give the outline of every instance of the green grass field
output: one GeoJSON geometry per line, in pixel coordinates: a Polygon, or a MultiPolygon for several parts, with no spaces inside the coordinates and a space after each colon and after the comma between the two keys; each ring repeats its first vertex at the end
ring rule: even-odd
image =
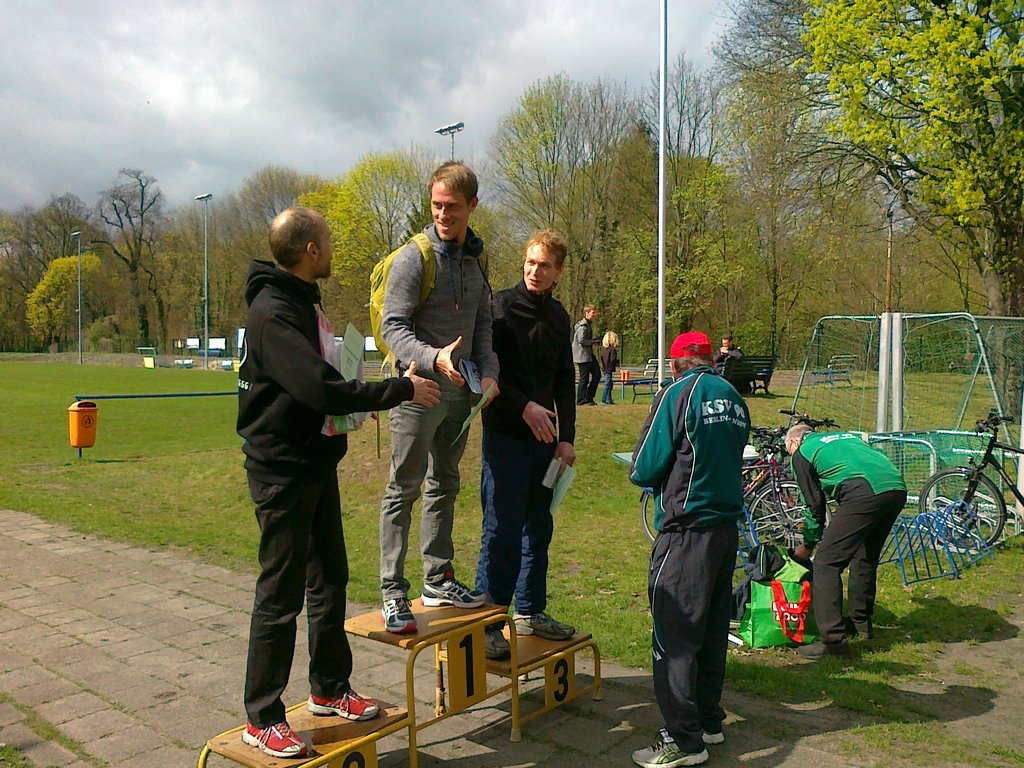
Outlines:
{"type": "MultiPolygon", "coordinates": [[[[100,401],[97,445],[80,460],[68,444],[67,408],[77,394],[196,392],[232,391],[234,374],[191,370],[86,367],[26,362],[0,362],[0,400],[5,434],[0,445],[0,504],[87,532],[147,547],[178,547],[200,559],[255,574],[258,534],[246,488],[233,397],[100,401]]],[[[792,651],[730,653],[728,685],[797,707],[832,702],[865,721],[865,729],[843,733],[843,738],[857,737],[853,751],[903,743],[908,763],[915,764],[1024,765],[1024,754],[999,742],[935,736],[956,711],[970,712],[1001,696],[1019,697],[1024,681],[1018,660],[973,659],[971,647],[1016,636],[1020,618],[1024,546],[1011,542],[998,557],[955,581],[929,582],[904,590],[893,566],[880,571],[877,639],[864,643],[856,666],[794,664],[792,651]],[[942,695],[922,695],[921,686],[936,688],[942,695]]],[[[581,409],[578,426],[576,483],[557,515],[550,570],[550,612],[596,635],[606,657],[640,668],[649,666],[649,618],[646,593],[648,544],[639,527],[637,494],[610,453],[631,449],[649,404],[643,404],[581,409]]],[[[372,422],[350,440],[349,454],[340,465],[344,521],[352,578],[350,599],[370,604],[377,599],[378,506],[387,476],[388,430],[382,429],[382,458],[376,458],[372,422]]],[[[474,428],[463,464],[463,486],[456,517],[457,570],[465,581],[473,581],[479,537],[479,428],[474,428]]],[[[783,424],[776,410],[790,405],[792,392],[748,399],[756,424],[783,424]]],[[[408,561],[412,575],[419,566],[414,553],[408,561]]],[[[895,751],[893,761],[904,763],[904,751],[895,751]]]]}

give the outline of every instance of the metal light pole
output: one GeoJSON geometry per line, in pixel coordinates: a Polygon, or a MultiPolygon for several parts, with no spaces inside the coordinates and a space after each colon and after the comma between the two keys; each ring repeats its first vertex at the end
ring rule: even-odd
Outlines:
{"type": "Polygon", "coordinates": [[[887,210],[887,238],[886,261],[885,302],[885,312],[892,312],[892,250],[893,228],[893,210],[891,204],[887,210]]]}
{"type": "Polygon", "coordinates": [[[82,301],[82,270],[81,229],[71,233],[71,237],[77,238],[77,266],[78,276],[77,280],[78,298],[77,318],[78,330],[78,347],[79,365],[84,364],[83,340],[82,301]]]}
{"type": "Polygon", "coordinates": [[[208,369],[209,347],[209,299],[208,262],[208,222],[209,202],[212,197],[212,193],[207,193],[195,197],[196,201],[204,202],[204,258],[203,281],[203,305],[204,327],[204,370],[208,369]]]}
{"type": "Polygon", "coordinates": [[[660,17],[660,34],[659,116],[658,165],[658,201],[657,306],[657,332],[658,384],[667,372],[663,370],[665,355],[665,265],[666,239],[665,227],[667,190],[666,185],[666,156],[668,56],[667,52],[668,34],[668,0],[663,0],[660,17]]]}
{"type": "Polygon", "coordinates": [[[451,142],[451,160],[454,161],[454,148],[455,134],[463,130],[465,125],[461,121],[437,128],[434,132],[442,136],[450,136],[451,142]]]}

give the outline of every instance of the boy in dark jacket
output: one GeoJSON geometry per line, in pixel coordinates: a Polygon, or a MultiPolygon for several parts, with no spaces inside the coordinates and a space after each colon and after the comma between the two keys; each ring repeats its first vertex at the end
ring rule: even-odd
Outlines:
{"type": "Polygon", "coordinates": [[[737,544],[737,519],[742,511],[742,454],[749,434],[750,420],[746,404],[733,386],[714,373],[711,342],[701,331],[678,335],[671,347],[673,382],[657,393],[634,453],[629,479],[637,485],[654,488],[657,538],[652,549],[648,589],[653,622],[652,651],[655,698],[666,724],[651,747],[633,752],[634,763],[645,768],[702,764],[709,758],[705,745],[723,743],[722,723],[725,715],[720,702],[725,673],[733,569],[737,544]]]}
{"type": "MultiPolygon", "coordinates": [[[[498,605],[509,605],[515,596],[514,630],[519,635],[535,635],[552,641],[571,638],[576,630],[546,613],[548,550],[553,535],[552,489],[543,485],[544,474],[555,457],[565,465],[573,465],[575,430],[574,376],[568,314],[552,292],[565,263],[566,245],[552,230],[542,230],[529,239],[524,262],[524,280],[494,296],[493,343],[499,359],[501,393],[483,414],[481,497],[483,521],[476,587],[498,605]]],[[[511,647],[494,624],[485,635],[485,653],[488,658],[507,658],[511,647]]]]}
{"type": "Polygon", "coordinates": [[[317,305],[321,298],[315,281],[330,275],[332,249],[328,225],[317,212],[304,208],[289,208],[273,219],[269,240],[275,263],[253,261],[245,293],[249,308],[239,376],[238,432],[242,436],[249,487],[261,533],[260,566],[251,623],[245,687],[246,726],[242,741],[274,757],[297,758],[306,755],[306,746],[287,724],[281,696],[287,685],[294,651],[297,617],[308,594],[310,696],[306,706],[312,713],[365,721],[378,713],[377,702],[358,696],[348,683],[353,661],[344,628],[348,568],[340,512],[337,466],[347,449],[347,436],[324,434],[325,416],[389,408],[407,400],[429,407],[439,402],[438,384],[415,375],[414,367],[405,378],[371,383],[347,381],[323,359],[320,330],[333,334],[317,305]]]}

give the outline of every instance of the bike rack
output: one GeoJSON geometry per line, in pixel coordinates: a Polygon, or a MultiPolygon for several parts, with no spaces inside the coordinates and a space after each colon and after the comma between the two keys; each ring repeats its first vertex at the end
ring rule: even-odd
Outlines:
{"type": "Polygon", "coordinates": [[[957,501],[942,509],[897,518],[878,564],[895,563],[899,566],[904,585],[941,578],[959,578],[963,571],[983,559],[995,557],[993,551],[978,534],[964,527],[961,520],[954,512],[957,501]]]}

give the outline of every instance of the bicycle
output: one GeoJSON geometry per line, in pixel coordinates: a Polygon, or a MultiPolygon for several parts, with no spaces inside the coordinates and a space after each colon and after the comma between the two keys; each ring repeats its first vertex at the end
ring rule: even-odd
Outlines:
{"type": "MultiPolygon", "coordinates": [[[[803,543],[803,530],[806,508],[798,483],[789,474],[784,440],[786,428],[772,430],[768,444],[774,460],[781,471],[772,476],[770,484],[752,487],[752,497],[748,503],[751,526],[760,540],[774,541],[791,550],[803,543]]],[[[807,425],[813,428],[834,428],[840,426],[830,419],[816,419],[805,413],[783,409],[779,413],[790,417],[793,422],[807,425]]]]}
{"type": "Polygon", "coordinates": [[[921,491],[919,505],[921,513],[952,513],[958,525],[970,536],[976,536],[991,547],[1001,536],[1007,520],[1007,508],[1003,493],[984,472],[986,467],[992,467],[1005,485],[1009,487],[1020,504],[1024,506],[1024,497],[999,461],[993,455],[996,449],[1018,455],[1024,455],[1024,450],[998,441],[998,429],[1001,424],[1012,422],[1013,418],[990,412],[986,418],[977,420],[975,431],[979,433],[989,432],[989,440],[980,463],[971,458],[967,465],[938,471],[927,479],[921,491]]]}
{"type": "Polygon", "coordinates": [[[744,464],[744,501],[749,525],[757,541],[773,541],[784,545],[787,549],[797,546],[802,540],[800,533],[803,516],[798,487],[790,475],[785,461],[784,428],[752,427],[752,442],[756,455],[744,464]]]}
{"type": "MultiPolygon", "coordinates": [[[[798,485],[789,474],[784,458],[785,454],[784,439],[786,428],[752,427],[754,455],[744,460],[743,476],[744,512],[739,524],[743,539],[750,548],[763,541],[774,541],[791,550],[803,542],[804,514],[806,507],[802,500],[798,485]]],[[[642,489],[639,510],[642,528],[650,541],[654,542],[657,532],[654,523],[654,508],[651,489],[642,489]]],[[[797,423],[804,423],[815,428],[839,426],[829,419],[819,420],[794,411],[780,410],[782,414],[791,416],[797,423]]]]}

